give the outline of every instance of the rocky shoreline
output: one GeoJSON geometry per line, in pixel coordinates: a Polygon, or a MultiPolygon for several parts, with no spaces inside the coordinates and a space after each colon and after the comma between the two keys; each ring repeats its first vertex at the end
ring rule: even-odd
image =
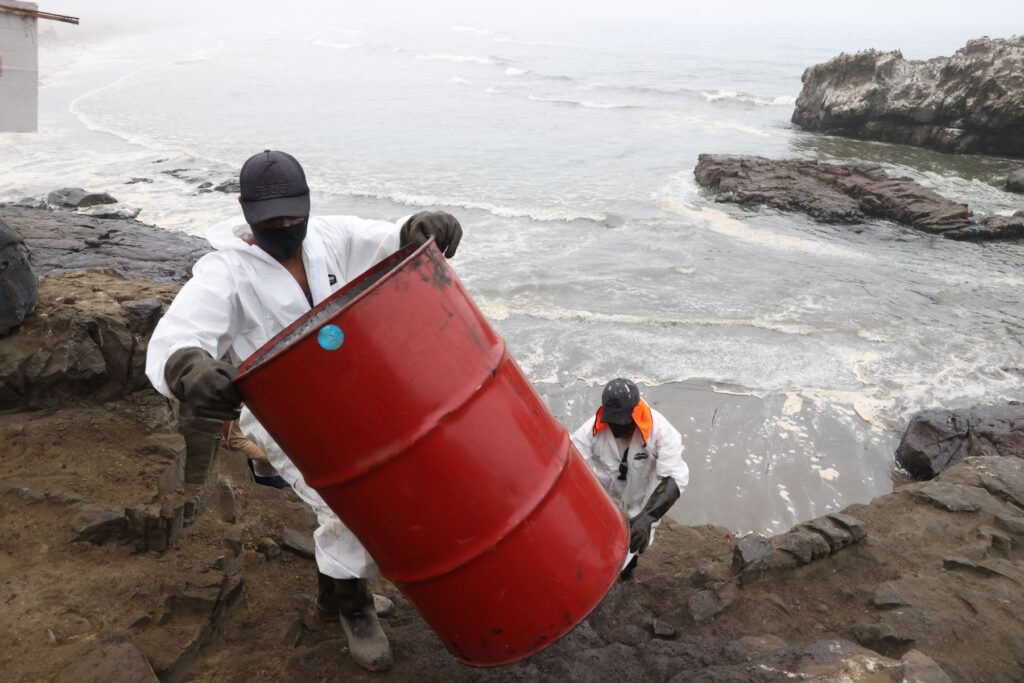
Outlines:
{"type": "Polygon", "coordinates": [[[293,494],[253,485],[241,455],[215,447],[219,424],[172,414],[169,404],[149,387],[141,373],[148,335],[206,244],[130,220],[93,218],[42,209],[0,206],[0,218],[22,235],[39,278],[40,304],[20,329],[0,339],[0,435],[6,451],[0,465],[0,563],[5,577],[0,632],[7,643],[0,665],[15,680],[87,679],[90,675],[107,681],[301,679],[481,681],[584,680],[732,681],[819,680],[888,681],[1012,680],[1024,666],[1024,609],[1024,452],[1020,440],[1004,439],[995,451],[970,447],[933,481],[907,484],[888,495],[805,523],[773,538],[736,538],[723,527],[686,527],[667,521],[637,572],[638,582],[618,584],[590,618],[560,642],[524,662],[494,670],[475,670],[456,663],[400,594],[385,581],[376,588],[396,600],[399,610],[385,625],[396,648],[396,667],[385,674],[367,675],[347,659],[342,631],[307,619],[315,577],[308,540],[314,521],[293,494]]]}

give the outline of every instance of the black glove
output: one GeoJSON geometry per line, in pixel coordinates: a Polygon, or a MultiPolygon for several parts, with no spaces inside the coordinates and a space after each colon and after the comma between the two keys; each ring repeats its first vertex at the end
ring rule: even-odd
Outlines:
{"type": "Polygon", "coordinates": [[[662,518],[680,496],[680,490],[672,477],[664,477],[652,493],[640,514],[630,520],[630,542],[629,551],[635,553],[644,553],[650,541],[652,525],[662,518]]]}
{"type": "Polygon", "coordinates": [[[400,242],[401,246],[412,244],[418,247],[422,245],[432,236],[446,258],[450,258],[454,256],[462,236],[462,228],[458,221],[451,215],[442,211],[435,212],[425,211],[416,214],[409,218],[400,230],[400,242]]]}
{"type": "Polygon", "coordinates": [[[240,417],[239,407],[243,399],[230,380],[240,373],[234,366],[214,359],[207,352],[197,348],[184,348],[174,352],[166,362],[164,375],[172,393],[184,403],[190,405],[197,416],[227,420],[236,420],[240,417]]]}

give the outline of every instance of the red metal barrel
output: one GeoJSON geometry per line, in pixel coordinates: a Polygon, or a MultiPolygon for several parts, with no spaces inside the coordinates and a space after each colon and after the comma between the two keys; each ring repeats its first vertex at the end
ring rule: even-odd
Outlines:
{"type": "Polygon", "coordinates": [[[373,555],[382,573],[406,595],[459,661],[476,666],[493,666],[518,660],[556,641],[586,617],[616,580],[628,546],[627,524],[570,442],[566,429],[553,418],[432,242],[418,249],[406,247],[354,280],[247,359],[236,382],[248,406],[323,498],[373,555]]]}

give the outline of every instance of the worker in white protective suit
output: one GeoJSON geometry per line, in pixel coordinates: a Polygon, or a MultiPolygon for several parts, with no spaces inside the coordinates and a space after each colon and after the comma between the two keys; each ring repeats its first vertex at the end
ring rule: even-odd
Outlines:
{"type": "Polygon", "coordinates": [[[657,411],[641,398],[638,387],[629,379],[617,378],[607,383],[602,394],[602,403],[595,415],[578,428],[572,436],[572,441],[602,485],[629,521],[631,558],[621,574],[623,580],[631,578],[639,557],[653,543],[654,531],[663,517],[679,497],[689,478],[688,468],[682,457],[683,447],[680,433],[657,411]]]}
{"type": "MultiPolygon", "coordinates": [[[[310,218],[309,191],[301,165],[289,154],[267,150],[248,159],[240,170],[240,201],[245,220],[228,220],[210,227],[206,237],[216,250],[202,257],[193,267],[193,277],[184,285],[153,333],[147,355],[146,374],[158,392],[190,405],[197,415],[226,420],[238,418],[241,399],[231,380],[239,371],[221,359],[230,351],[243,360],[338,289],[406,244],[423,245],[431,236],[448,258],[454,255],[463,231],[457,220],[445,212],[422,212],[394,223],[341,216],[310,218]]],[[[367,581],[377,575],[376,564],[354,535],[341,522],[248,409],[240,409],[240,430],[264,450],[270,462],[300,498],[315,510],[319,524],[314,536],[319,590],[315,610],[321,620],[341,620],[352,658],[365,669],[380,670],[390,667],[393,654],[376,612],[367,581]]]]}

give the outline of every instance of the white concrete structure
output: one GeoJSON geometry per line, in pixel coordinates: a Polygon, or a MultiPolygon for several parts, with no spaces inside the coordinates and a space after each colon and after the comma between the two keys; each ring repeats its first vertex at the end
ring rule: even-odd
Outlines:
{"type": "MultiPolygon", "coordinates": [[[[0,132],[35,132],[37,128],[38,88],[38,49],[37,18],[10,12],[0,8],[0,132]]],[[[29,10],[38,9],[35,3],[4,0],[2,4],[29,10]]]]}

